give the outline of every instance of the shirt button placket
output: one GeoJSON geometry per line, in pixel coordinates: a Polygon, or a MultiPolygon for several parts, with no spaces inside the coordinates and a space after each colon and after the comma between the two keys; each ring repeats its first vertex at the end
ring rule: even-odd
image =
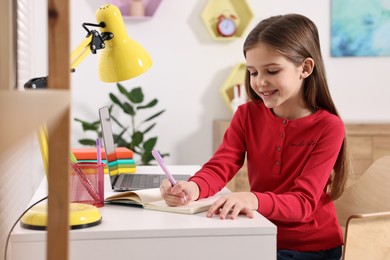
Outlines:
{"type": "Polygon", "coordinates": [[[277,173],[280,174],[281,166],[282,153],[283,151],[282,149],[284,144],[285,138],[285,131],[288,121],[289,120],[284,119],[280,128],[280,130],[279,135],[280,133],[280,138],[276,150],[277,148],[277,154],[276,158],[275,167],[277,173]]]}

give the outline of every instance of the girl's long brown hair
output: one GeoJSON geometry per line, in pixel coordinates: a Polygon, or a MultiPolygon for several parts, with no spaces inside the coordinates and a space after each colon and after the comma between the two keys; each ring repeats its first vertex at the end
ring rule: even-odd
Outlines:
{"type": "MultiPolygon", "coordinates": [[[[274,16],[260,22],[249,34],[244,43],[243,52],[246,57],[246,51],[252,48],[261,42],[266,44],[284,57],[298,66],[308,57],[313,58],[315,66],[312,74],[304,81],[304,97],[308,104],[313,110],[324,109],[335,115],[340,117],[329,91],[320,45],[318,30],[315,24],[305,16],[297,14],[288,14],[286,15],[274,16]]],[[[334,170],[327,187],[329,197],[334,200],[341,196],[344,190],[351,169],[347,145],[347,139],[345,135],[338,157],[334,166],[334,170]]],[[[246,90],[250,99],[256,102],[261,102],[261,98],[254,92],[250,86],[250,78],[247,70],[245,80],[246,90]]]]}

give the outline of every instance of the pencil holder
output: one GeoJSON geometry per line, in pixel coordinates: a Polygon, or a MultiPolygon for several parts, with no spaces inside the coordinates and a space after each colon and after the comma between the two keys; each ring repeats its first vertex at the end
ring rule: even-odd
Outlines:
{"type": "Polygon", "coordinates": [[[105,164],[87,163],[71,163],[71,167],[70,192],[70,202],[84,203],[93,205],[97,207],[101,207],[104,206],[104,170],[105,164]]]}

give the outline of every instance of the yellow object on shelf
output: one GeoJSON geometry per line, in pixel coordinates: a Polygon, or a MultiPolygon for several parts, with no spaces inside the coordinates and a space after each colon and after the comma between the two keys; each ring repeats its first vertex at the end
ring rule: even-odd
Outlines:
{"type": "Polygon", "coordinates": [[[233,112],[233,110],[231,105],[232,99],[233,101],[234,94],[233,92],[234,86],[239,85],[245,84],[245,80],[246,64],[244,63],[238,63],[233,69],[226,80],[225,81],[220,90],[221,95],[227,106],[229,110],[229,111],[233,112]]]}
{"type": "Polygon", "coordinates": [[[209,0],[202,12],[201,17],[208,31],[214,40],[229,41],[239,38],[243,36],[253,17],[253,13],[246,0],[209,0]],[[229,17],[234,17],[234,22],[236,23],[237,29],[234,35],[227,37],[222,36],[217,29],[217,24],[221,15],[229,17]]]}
{"type": "MultiPolygon", "coordinates": [[[[102,219],[101,215],[99,211],[95,206],[87,204],[77,203],[69,203],[69,224],[72,229],[79,229],[93,226],[97,225],[101,223],[102,219]]],[[[38,204],[29,210],[22,216],[21,221],[21,226],[25,228],[37,230],[45,230],[47,225],[47,204],[38,204]]]]}

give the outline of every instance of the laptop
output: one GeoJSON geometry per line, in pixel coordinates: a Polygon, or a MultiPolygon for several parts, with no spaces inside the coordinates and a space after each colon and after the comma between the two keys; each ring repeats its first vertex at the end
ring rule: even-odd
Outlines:
{"type": "MultiPolygon", "coordinates": [[[[163,180],[167,177],[163,174],[132,173],[118,173],[118,170],[114,173],[113,169],[116,169],[115,163],[117,159],[115,151],[115,147],[113,135],[112,130],[111,120],[108,107],[106,106],[99,109],[99,114],[102,132],[104,147],[106,152],[106,156],[108,164],[108,172],[110,176],[110,180],[113,191],[128,191],[141,189],[158,188],[163,180]]],[[[191,175],[174,175],[174,178],[179,181],[182,180],[187,180],[191,175]]]]}

